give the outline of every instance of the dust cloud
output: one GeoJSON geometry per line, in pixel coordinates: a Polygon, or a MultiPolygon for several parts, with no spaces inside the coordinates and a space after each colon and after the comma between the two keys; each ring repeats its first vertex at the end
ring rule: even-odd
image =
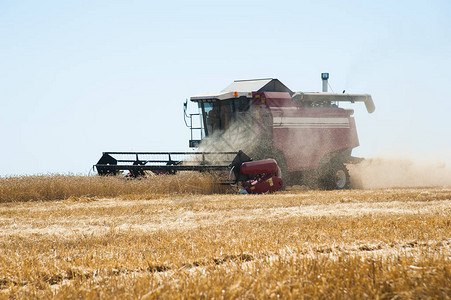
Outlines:
{"type": "MultiPolygon", "coordinates": [[[[410,155],[398,154],[398,156],[390,155],[383,155],[376,157],[369,157],[358,164],[347,165],[351,178],[351,187],[367,189],[406,187],[451,187],[451,154],[434,156],[430,155],[410,155]]],[[[234,121],[229,125],[227,130],[217,130],[207,138],[202,139],[199,151],[214,152],[237,152],[241,150],[255,159],[266,158],[267,153],[261,153],[269,149],[260,137],[265,127],[249,113],[237,114],[234,121]]],[[[325,143],[333,138],[321,137],[326,140],[319,142],[309,140],[310,144],[306,145],[304,140],[300,142],[293,142],[287,145],[286,154],[303,160],[317,152],[309,147],[325,143]]],[[[224,164],[234,158],[215,154],[208,157],[210,163],[224,164]]],[[[297,141],[294,137],[291,141],[297,141]]]]}
{"type": "Polygon", "coordinates": [[[230,151],[237,152],[241,150],[246,153],[254,150],[258,144],[257,134],[256,130],[252,125],[254,120],[251,114],[247,113],[243,113],[241,114],[237,114],[235,119],[226,130],[216,130],[210,137],[203,139],[199,149],[202,151],[230,151]]]}
{"type": "MultiPolygon", "coordinates": [[[[255,128],[252,115],[248,113],[244,113],[240,114],[237,114],[226,130],[215,130],[215,132],[209,136],[203,139],[198,150],[202,152],[232,152],[235,154],[240,150],[249,155],[253,156],[255,153],[260,141],[257,137],[258,135],[258,128],[255,128]]],[[[209,154],[206,158],[210,164],[223,164],[227,162],[230,163],[235,156],[236,155],[209,154]]],[[[195,158],[190,158],[194,160],[199,160],[195,158]]]]}
{"type": "Polygon", "coordinates": [[[368,158],[358,164],[347,166],[351,176],[351,185],[356,188],[370,189],[402,187],[451,187],[451,164],[444,159],[443,160],[431,158],[397,158],[380,156],[382,157],[368,158]]]}

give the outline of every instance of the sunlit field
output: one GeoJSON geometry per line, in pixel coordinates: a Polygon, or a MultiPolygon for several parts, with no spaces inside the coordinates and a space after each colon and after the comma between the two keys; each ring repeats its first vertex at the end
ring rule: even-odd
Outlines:
{"type": "Polygon", "coordinates": [[[266,195],[240,195],[215,184],[214,179],[206,175],[183,174],[175,176],[162,176],[139,180],[105,177],[47,176],[0,179],[0,298],[31,298],[204,299],[353,298],[450,299],[451,293],[451,188],[430,188],[330,191],[316,191],[293,189],[266,195]]]}

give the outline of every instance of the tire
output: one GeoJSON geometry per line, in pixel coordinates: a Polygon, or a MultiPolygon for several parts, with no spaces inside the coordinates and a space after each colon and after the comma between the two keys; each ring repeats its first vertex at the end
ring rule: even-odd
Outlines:
{"type": "Polygon", "coordinates": [[[350,188],[350,178],[349,171],[343,163],[333,163],[328,169],[325,175],[320,178],[320,186],[327,190],[342,190],[350,188]]]}

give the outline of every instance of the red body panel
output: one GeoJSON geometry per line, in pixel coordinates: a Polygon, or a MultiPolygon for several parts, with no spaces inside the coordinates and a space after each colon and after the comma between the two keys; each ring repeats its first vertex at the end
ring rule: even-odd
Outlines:
{"type": "Polygon", "coordinates": [[[240,169],[240,173],[249,175],[262,174],[276,174],[278,177],[278,167],[277,162],[273,159],[263,159],[265,160],[261,160],[248,162],[241,164],[240,169]]]}
{"type": "Polygon", "coordinates": [[[337,107],[303,107],[296,102],[292,101],[290,94],[285,92],[261,92],[253,94],[253,102],[255,117],[261,120],[266,124],[266,128],[272,128],[271,137],[272,142],[275,147],[284,153],[288,171],[303,171],[316,169],[324,156],[330,153],[342,150],[351,150],[359,145],[354,118],[349,116],[345,110],[337,107]]]}

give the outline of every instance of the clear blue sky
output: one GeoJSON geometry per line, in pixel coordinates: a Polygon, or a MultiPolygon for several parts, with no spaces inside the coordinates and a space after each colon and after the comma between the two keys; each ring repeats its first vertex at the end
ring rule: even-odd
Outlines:
{"type": "Polygon", "coordinates": [[[361,146],[354,151],[355,156],[374,156],[397,151],[438,157],[451,154],[451,9],[450,0],[411,1],[168,1],[0,1],[0,135],[0,176],[27,174],[66,173],[86,174],[104,151],[121,150],[151,151],[166,150],[187,150],[189,132],[183,124],[182,102],[194,94],[219,91],[235,79],[270,77],[278,78],[294,91],[319,91],[321,87],[320,72],[330,72],[330,83],[335,92],[372,93],[376,106],[375,114],[367,114],[363,105],[355,104],[355,114],[361,146]]]}

